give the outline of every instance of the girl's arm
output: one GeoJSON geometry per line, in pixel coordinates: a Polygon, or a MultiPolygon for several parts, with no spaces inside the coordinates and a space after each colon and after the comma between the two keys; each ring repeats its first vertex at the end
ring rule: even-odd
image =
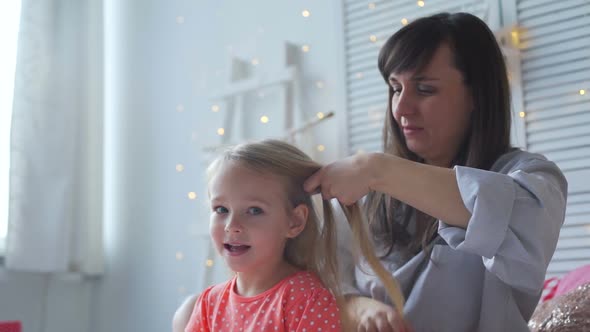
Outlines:
{"type": "Polygon", "coordinates": [[[189,320],[198,297],[199,296],[195,294],[187,298],[176,311],[173,317],[172,328],[173,332],[184,332],[189,320]]]}
{"type": "Polygon", "coordinates": [[[215,286],[211,286],[198,296],[194,295],[185,300],[185,301],[177,311],[175,314],[173,321],[173,332],[191,332],[202,331],[207,332],[211,331],[211,323],[209,318],[212,313],[209,305],[210,301],[210,294],[215,286]]]}

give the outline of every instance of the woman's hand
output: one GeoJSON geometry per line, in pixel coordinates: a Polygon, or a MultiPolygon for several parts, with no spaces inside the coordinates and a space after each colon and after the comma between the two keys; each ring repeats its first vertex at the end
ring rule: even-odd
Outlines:
{"type": "Polygon", "coordinates": [[[354,204],[371,190],[371,184],[374,178],[375,174],[373,165],[376,153],[370,154],[361,154],[353,156],[328,164],[312,175],[304,184],[304,189],[310,193],[321,191],[323,199],[328,200],[334,198],[346,205],[354,204]]]}
{"type": "Polygon", "coordinates": [[[347,319],[348,330],[362,332],[411,332],[412,330],[407,323],[402,320],[397,314],[394,308],[381,302],[370,298],[359,296],[351,296],[346,299],[344,306],[344,312],[347,319]]]}

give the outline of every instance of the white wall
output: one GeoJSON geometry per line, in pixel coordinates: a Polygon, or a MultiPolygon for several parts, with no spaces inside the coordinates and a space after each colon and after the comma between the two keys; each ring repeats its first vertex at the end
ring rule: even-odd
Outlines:
{"type": "MultiPolygon", "coordinates": [[[[226,272],[218,260],[210,270],[205,265],[205,259],[211,258],[207,236],[208,213],[205,208],[206,188],[202,147],[220,143],[215,130],[222,125],[224,110],[212,113],[210,95],[225,87],[230,53],[249,59],[257,57],[261,63],[256,70],[265,71],[268,66],[280,64],[281,45],[285,41],[311,46],[303,61],[304,99],[302,105],[311,118],[317,112],[334,110],[338,116],[318,126],[314,133],[315,141],[326,146],[325,152],[311,151],[319,161],[329,161],[338,157],[338,129],[343,116],[344,92],[339,1],[181,1],[105,0],[104,12],[105,40],[105,180],[105,239],[106,273],[101,279],[91,280],[0,271],[0,320],[22,319],[25,332],[128,331],[169,331],[172,314],[182,299],[190,293],[198,292],[209,283],[226,279],[226,272]],[[191,191],[197,192],[197,199],[189,200],[186,194],[191,191]],[[309,19],[301,16],[303,8],[311,12],[309,19]],[[180,162],[186,169],[179,173],[174,168],[180,162]],[[314,83],[320,79],[325,86],[319,90],[314,83]],[[176,111],[179,104],[183,104],[184,112],[176,111]],[[182,259],[175,257],[180,251],[182,259]]],[[[246,115],[254,137],[279,136],[283,133],[277,122],[280,105],[275,91],[265,91],[265,99],[259,99],[246,115]],[[265,126],[259,125],[257,112],[266,112],[271,121],[265,126]]]]}
{"type": "Polygon", "coordinates": [[[45,274],[34,274],[23,272],[9,272],[0,268],[0,321],[9,320],[18,320],[22,322],[24,332],[76,332],[87,331],[90,314],[90,307],[92,295],[92,281],[88,280],[82,281],[76,276],[61,275],[57,276],[49,276],[45,274]]]}
{"type": "MultiPolygon", "coordinates": [[[[335,2],[292,1],[288,2],[264,1],[226,1],[174,2],[107,1],[105,15],[106,36],[105,55],[107,71],[105,81],[107,115],[105,125],[108,137],[106,151],[107,202],[105,227],[107,262],[107,274],[99,281],[93,294],[91,331],[169,331],[171,316],[185,294],[199,292],[207,283],[205,261],[208,257],[207,227],[208,215],[205,207],[206,189],[202,148],[220,142],[215,130],[222,125],[224,109],[213,114],[209,96],[226,84],[230,51],[246,58],[258,57],[261,72],[266,64],[275,62],[281,51],[278,47],[284,40],[309,45],[311,50],[305,55],[303,77],[306,83],[304,105],[312,117],[317,111],[340,110],[344,99],[339,46],[340,32],[338,26],[340,14],[335,2]],[[303,9],[310,9],[311,15],[307,20],[300,15],[303,9]],[[189,191],[197,192],[197,200],[186,199],[189,191]],[[181,174],[174,169],[179,162],[186,168],[181,174]],[[315,80],[326,82],[322,90],[315,86],[315,80]],[[176,252],[182,252],[183,260],[176,260],[176,252]],[[176,111],[179,104],[183,104],[184,112],[176,111]]],[[[319,159],[329,160],[337,157],[337,119],[332,119],[318,128],[318,140],[328,148],[319,159]]],[[[259,107],[247,110],[246,118],[257,120],[259,111],[273,112],[281,107],[270,93],[267,100],[260,101],[259,107]]],[[[267,126],[253,127],[252,133],[257,137],[280,133],[273,121],[276,117],[269,113],[271,121],[267,126]]],[[[211,281],[219,281],[227,277],[217,260],[211,281]]]]}

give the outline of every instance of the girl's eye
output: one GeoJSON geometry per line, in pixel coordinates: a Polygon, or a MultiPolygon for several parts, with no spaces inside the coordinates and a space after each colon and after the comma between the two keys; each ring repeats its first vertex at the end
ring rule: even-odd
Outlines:
{"type": "Polygon", "coordinates": [[[263,211],[261,208],[257,207],[251,207],[248,209],[248,213],[252,215],[258,215],[264,212],[263,211]]]}
{"type": "Polygon", "coordinates": [[[403,89],[399,86],[392,86],[393,93],[396,94],[400,94],[402,90],[403,89]]]}
{"type": "Polygon", "coordinates": [[[219,214],[223,214],[228,212],[228,211],[225,207],[221,206],[216,206],[218,207],[214,207],[214,211],[219,214]]]}

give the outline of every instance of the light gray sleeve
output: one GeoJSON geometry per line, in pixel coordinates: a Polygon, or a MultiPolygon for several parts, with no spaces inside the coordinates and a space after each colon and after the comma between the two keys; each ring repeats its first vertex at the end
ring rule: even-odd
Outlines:
{"type": "Polygon", "coordinates": [[[505,174],[464,167],[455,167],[456,176],[463,202],[472,215],[466,229],[451,226],[439,220],[439,235],[454,249],[469,252],[482,256],[485,267],[505,283],[518,290],[533,294],[538,293],[542,287],[547,267],[555,251],[560,229],[564,221],[567,195],[567,181],[555,163],[540,159],[532,159],[520,163],[505,174]]]}
{"type": "Polygon", "coordinates": [[[355,274],[355,268],[353,235],[345,215],[338,203],[338,201],[334,199],[332,202],[337,233],[337,259],[339,271],[339,275],[341,284],[342,295],[359,295],[361,294],[356,285],[355,274]]]}

